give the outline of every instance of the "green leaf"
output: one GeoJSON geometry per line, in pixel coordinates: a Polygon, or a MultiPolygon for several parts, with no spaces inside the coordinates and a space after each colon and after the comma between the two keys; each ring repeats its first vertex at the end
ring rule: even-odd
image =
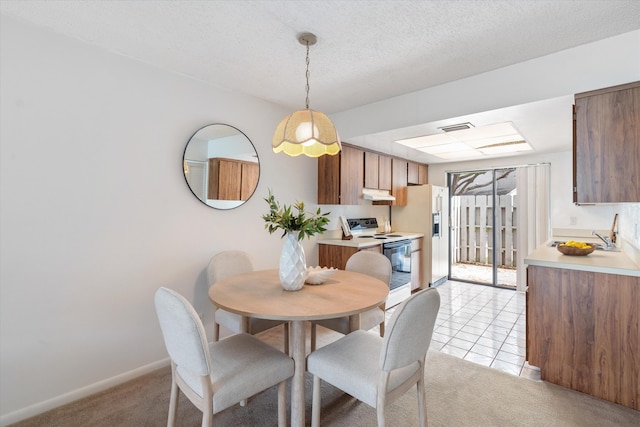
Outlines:
{"type": "Polygon", "coordinates": [[[292,205],[280,205],[269,188],[269,193],[265,200],[269,206],[269,213],[265,214],[261,216],[265,223],[265,228],[271,233],[278,229],[284,230],[282,237],[286,236],[286,232],[297,232],[297,236],[298,240],[302,240],[305,236],[310,237],[316,234],[324,232],[329,221],[330,212],[322,213],[320,207],[316,210],[315,214],[305,211],[305,205],[303,201],[297,201],[292,205]],[[294,214],[293,209],[298,212],[294,214]]]}

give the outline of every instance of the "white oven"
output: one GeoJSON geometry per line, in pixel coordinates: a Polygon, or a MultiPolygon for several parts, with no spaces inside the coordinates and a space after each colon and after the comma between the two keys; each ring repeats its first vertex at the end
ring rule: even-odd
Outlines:
{"type": "Polygon", "coordinates": [[[401,234],[388,233],[377,233],[378,224],[376,218],[361,218],[359,219],[350,219],[346,220],[351,232],[355,239],[373,239],[381,241],[383,255],[389,259],[392,267],[392,272],[390,282],[390,292],[386,304],[387,308],[397,305],[411,295],[411,241],[401,234]]]}

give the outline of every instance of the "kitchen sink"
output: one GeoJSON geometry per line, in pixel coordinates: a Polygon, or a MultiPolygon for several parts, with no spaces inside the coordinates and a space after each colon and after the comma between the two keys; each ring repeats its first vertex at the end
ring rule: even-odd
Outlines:
{"type": "MultiPolygon", "coordinates": [[[[620,250],[619,248],[615,246],[611,249],[605,249],[603,244],[599,243],[594,243],[595,247],[595,250],[606,250],[610,252],[619,252],[620,250]]],[[[567,241],[552,241],[547,245],[550,247],[555,247],[559,244],[567,241]]]]}

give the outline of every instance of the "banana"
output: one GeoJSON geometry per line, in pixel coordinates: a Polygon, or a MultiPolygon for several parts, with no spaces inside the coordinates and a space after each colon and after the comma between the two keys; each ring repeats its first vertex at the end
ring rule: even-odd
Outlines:
{"type": "Polygon", "coordinates": [[[560,244],[560,246],[564,246],[573,247],[581,249],[586,249],[591,248],[591,245],[584,242],[583,242],[571,240],[564,243],[560,244]]]}

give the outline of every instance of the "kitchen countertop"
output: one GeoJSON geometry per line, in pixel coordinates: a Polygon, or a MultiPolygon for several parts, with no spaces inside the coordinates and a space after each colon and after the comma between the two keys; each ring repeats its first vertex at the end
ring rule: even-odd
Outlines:
{"type": "Polygon", "coordinates": [[[353,239],[349,240],[335,239],[318,239],[317,243],[321,244],[352,247],[362,249],[379,245],[386,242],[391,242],[406,239],[414,239],[424,237],[424,233],[398,232],[391,232],[388,234],[399,235],[402,237],[396,237],[384,239],[364,238],[359,238],[358,235],[354,235],[353,239]]]}
{"type": "MultiPolygon", "coordinates": [[[[530,265],[586,271],[601,273],[640,277],[640,266],[633,261],[628,255],[623,252],[616,252],[600,250],[596,250],[590,254],[585,256],[571,256],[562,254],[554,247],[548,245],[555,240],[568,240],[565,238],[553,238],[534,250],[525,257],[524,263],[530,265]]],[[[579,239],[588,243],[596,242],[595,240],[585,239],[579,239]]]]}

